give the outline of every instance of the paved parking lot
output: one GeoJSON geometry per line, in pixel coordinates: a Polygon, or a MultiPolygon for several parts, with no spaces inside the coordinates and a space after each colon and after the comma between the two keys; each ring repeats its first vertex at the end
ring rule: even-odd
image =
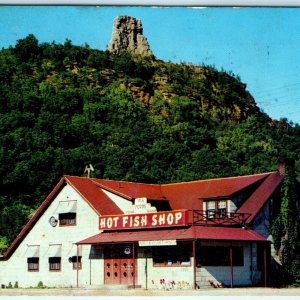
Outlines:
{"type": "Polygon", "coordinates": [[[209,296],[222,296],[226,297],[239,296],[245,297],[246,296],[268,297],[279,296],[285,297],[290,296],[296,297],[300,299],[300,288],[279,289],[267,288],[237,288],[229,289],[231,288],[216,289],[182,290],[146,290],[142,289],[118,290],[84,289],[80,288],[60,289],[0,289],[0,297],[11,296],[77,296],[123,296],[127,297],[136,296],[150,296],[148,297],[157,296],[157,297],[164,296],[179,296],[183,297],[192,296],[201,296],[205,297],[209,296]]]}

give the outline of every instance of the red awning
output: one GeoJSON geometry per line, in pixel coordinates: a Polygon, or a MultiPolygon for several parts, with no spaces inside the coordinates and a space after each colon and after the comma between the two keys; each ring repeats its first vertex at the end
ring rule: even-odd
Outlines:
{"type": "Polygon", "coordinates": [[[130,231],[108,232],[104,232],[75,243],[78,244],[95,244],[110,243],[133,242],[143,241],[164,240],[190,240],[194,239],[213,240],[252,241],[267,241],[266,239],[251,229],[234,228],[214,227],[192,226],[192,227],[181,229],[155,230],[140,230],[130,231]]]}

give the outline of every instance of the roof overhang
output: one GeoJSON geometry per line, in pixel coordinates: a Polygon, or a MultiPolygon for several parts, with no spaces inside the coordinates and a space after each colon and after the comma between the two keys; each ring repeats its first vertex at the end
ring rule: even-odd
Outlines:
{"type": "Polygon", "coordinates": [[[186,240],[193,240],[197,239],[206,240],[231,241],[262,242],[268,242],[266,239],[253,230],[250,229],[236,228],[212,227],[198,226],[192,226],[187,228],[152,230],[144,230],[109,232],[103,232],[76,243],[77,245],[92,244],[100,244],[134,242],[145,241],[168,240],[175,240],[179,241],[186,240]]]}

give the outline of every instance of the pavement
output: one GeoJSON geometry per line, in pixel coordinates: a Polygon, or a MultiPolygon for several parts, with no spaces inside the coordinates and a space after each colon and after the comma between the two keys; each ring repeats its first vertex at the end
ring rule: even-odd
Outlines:
{"type": "Polygon", "coordinates": [[[282,289],[268,288],[221,288],[211,289],[185,290],[154,290],[136,289],[124,290],[112,289],[108,290],[104,289],[70,288],[60,289],[62,288],[30,289],[23,289],[0,289],[0,298],[22,297],[36,297],[34,296],[43,297],[66,297],[70,296],[87,297],[95,297],[100,298],[113,296],[126,297],[138,296],[161,297],[169,296],[190,297],[197,296],[210,298],[211,297],[219,296],[224,297],[242,297],[244,298],[250,296],[253,300],[253,296],[257,298],[270,298],[275,296],[290,297],[300,300],[300,288],[286,288],[282,289]]]}

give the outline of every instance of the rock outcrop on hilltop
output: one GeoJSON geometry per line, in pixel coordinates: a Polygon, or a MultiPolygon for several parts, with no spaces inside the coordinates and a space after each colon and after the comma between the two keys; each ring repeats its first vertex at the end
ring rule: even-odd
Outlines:
{"type": "Polygon", "coordinates": [[[142,25],[141,20],[128,16],[118,16],[114,21],[112,36],[111,40],[108,46],[107,50],[112,53],[118,54],[126,52],[129,52],[135,55],[146,56],[151,56],[153,55],[147,40],[143,33],[143,29],[142,25]]]}

